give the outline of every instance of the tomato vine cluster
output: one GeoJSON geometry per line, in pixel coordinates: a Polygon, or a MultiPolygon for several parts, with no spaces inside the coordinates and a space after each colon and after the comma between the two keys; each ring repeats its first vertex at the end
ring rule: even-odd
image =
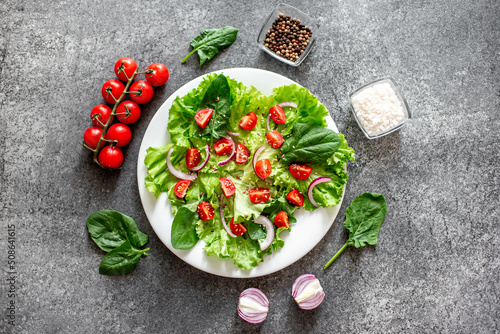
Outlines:
{"type": "Polygon", "coordinates": [[[132,58],[121,58],[115,64],[114,71],[119,80],[113,79],[106,81],[102,87],[101,93],[106,102],[113,105],[112,109],[106,104],[99,104],[92,109],[90,117],[93,125],[84,132],[84,147],[90,149],[94,154],[93,160],[101,167],[115,169],[121,167],[123,160],[123,154],[120,148],[129,144],[132,134],[128,125],[137,122],[141,115],[139,104],[149,103],[153,96],[153,86],[160,86],[165,84],[169,77],[169,72],[166,66],[160,63],[150,64],[144,72],[139,72],[137,63],[132,58]],[[138,74],[144,74],[147,80],[134,80],[138,74]],[[127,94],[131,100],[125,100],[127,94]],[[113,123],[115,116],[118,122],[113,123]]]}

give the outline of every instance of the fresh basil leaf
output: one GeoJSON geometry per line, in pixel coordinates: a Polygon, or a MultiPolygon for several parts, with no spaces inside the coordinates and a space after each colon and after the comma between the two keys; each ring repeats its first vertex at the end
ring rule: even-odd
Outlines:
{"type": "Polygon", "coordinates": [[[231,45],[236,39],[238,29],[230,26],[226,26],[220,29],[208,29],[202,30],[200,35],[192,39],[190,43],[193,49],[182,61],[183,64],[194,52],[198,53],[200,60],[200,68],[206,61],[211,59],[220,51],[221,47],[231,45]]]}
{"type": "Polygon", "coordinates": [[[334,152],[341,146],[341,139],[337,133],[329,129],[317,125],[306,123],[296,123],[291,136],[286,139],[281,150],[283,156],[281,161],[285,164],[289,164],[297,162],[302,162],[310,164],[319,164],[323,163],[334,154],[334,152]]]}
{"type": "Polygon", "coordinates": [[[189,249],[195,246],[199,239],[199,238],[196,232],[196,226],[197,220],[195,212],[191,211],[185,207],[181,207],[177,212],[171,227],[171,240],[172,246],[176,249],[189,249]]]}
{"type": "Polygon", "coordinates": [[[141,250],[134,247],[128,239],[123,244],[118,247],[114,249],[104,256],[101,262],[99,269],[99,273],[105,275],[119,275],[132,272],[135,268],[137,263],[149,248],[147,249],[141,250]]]}
{"type": "Polygon", "coordinates": [[[227,78],[221,74],[212,81],[200,103],[198,110],[209,108],[214,110],[214,112],[207,127],[202,130],[202,135],[211,134],[214,138],[218,139],[226,136],[226,130],[231,112],[230,108],[231,102],[230,87],[227,78]]]}
{"type": "Polygon", "coordinates": [[[129,240],[134,247],[139,248],[145,245],[148,241],[148,236],[145,234],[139,231],[135,222],[132,218],[117,211],[109,210],[100,210],[90,215],[87,220],[87,225],[90,236],[101,249],[108,252],[121,245],[126,241],[129,240]]]}

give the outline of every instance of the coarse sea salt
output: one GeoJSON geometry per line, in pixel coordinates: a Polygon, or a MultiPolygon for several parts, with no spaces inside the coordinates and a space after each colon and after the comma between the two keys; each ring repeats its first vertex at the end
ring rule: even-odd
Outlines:
{"type": "Polygon", "coordinates": [[[404,121],[405,117],[404,108],[396,93],[389,83],[385,82],[372,85],[363,89],[354,95],[351,99],[352,106],[361,125],[369,136],[375,136],[390,130],[394,128],[404,121]]]}

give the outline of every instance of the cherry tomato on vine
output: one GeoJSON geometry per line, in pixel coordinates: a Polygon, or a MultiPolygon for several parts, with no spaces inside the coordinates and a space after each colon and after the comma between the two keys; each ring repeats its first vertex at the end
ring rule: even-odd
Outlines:
{"type": "Polygon", "coordinates": [[[179,180],[174,187],[174,192],[177,197],[181,199],[186,195],[188,188],[191,182],[192,181],[186,180],[179,180]]]}
{"type": "Polygon", "coordinates": [[[214,145],[215,152],[218,156],[230,154],[232,151],[233,145],[230,140],[226,138],[221,138],[223,139],[219,139],[214,145]]]}
{"type": "Polygon", "coordinates": [[[213,219],[214,215],[214,210],[212,206],[209,202],[203,202],[198,205],[197,211],[201,220],[206,221],[213,219]]]}
{"type": "MultiPolygon", "coordinates": [[[[87,146],[95,150],[101,137],[103,130],[102,128],[96,126],[92,126],[87,129],[84,133],[84,141],[87,146]]],[[[105,142],[101,140],[101,147],[103,146],[105,142]]],[[[106,140],[106,135],[102,138],[106,140]]]]}
{"type": "Polygon", "coordinates": [[[198,125],[202,128],[205,128],[208,124],[209,121],[214,111],[214,110],[207,108],[205,109],[199,110],[195,115],[195,120],[198,125]]]}
{"type": "Polygon", "coordinates": [[[270,161],[267,159],[261,159],[263,160],[258,160],[255,164],[255,169],[256,173],[259,177],[263,179],[268,177],[271,174],[272,170],[270,161]]]}
{"type": "Polygon", "coordinates": [[[275,130],[272,130],[266,134],[266,138],[269,144],[274,148],[280,148],[284,141],[282,134],[275,130]]]}
{"type": "Polygon", "coordinates": [[[232,232],[236,235],[243,235],[247,230],[242,223],[234,223],[234,218],[232,218],[230,222],[230,228],[232,232]]]}
{"type": "Polygon", "coordinates": [[[90,115],[92,123],[96,126],[102,128],[104,124],[106,124],[108,120],[111,115],[112,111],[107,105],[101,104],[96,106],[95,106],[92,110],[90,115]]]}
{"type": "Polygon", "coordinates": [[[304,197],[300,191],[296,189],[290,191],[286,198],[291,203],[299,206],[303,206],[304,202],[304,197]]]}
{"type": "Polygon", "coordinates": [[[140,80],[135,82],[130,86],[129,93],[131,100],[139,104],[143,104],[147,103],[152,99],[153,95],[153,89],[151,85],[147,82],[143,80],[140,80]]]}
{"type": "Polygon", "coordinates": [[[145,75],[147,82],[151,84],[153,86],[161,86],[165,84],[168,80],[169,78],[169,72],[167,68],[164,64],[158,63],[153,63],[147,67],[145,75]]]}
{"type": "Polygon", "coordinates": [[[186,159],[185,157],[187,167],[189,168],[193,168],[197,166],[201,160],[201,157],[200,152],[198,149],[194,148],[191,148],[187,150],[186,155],[186,159]]]}
{"type": "Polygon", "coordinates": [[[272,107],[271,107],[269,112],[271,119],[278,124],[284,124],[286,121],[286,116],[284,111],[281,106],[277,105],[276,105],[272,107]]]}
{"type": "Polygon", "coordinates": [[[114,79],[106,81],[102,87],[102,95],[105,101],[112,104],[115,104],[116,100],[118,100],[122,94],[125,88],[125,87],[122,82],[119,81],[119,80],[114,79]]]}
{"type": "Polygon", "coordinates": [[[239,126],[243,129],[248,131],[253,129],[256,126],[257,122],[257,117],[255,113],[253,112],[251,112],[246,115],[242,117],[241,121],[239,122],[239,126]]]}
{"type": "Polygon", "coordinates": [[[118,168],[122,165],[123,161],[123,154],[119,148],[109,145],[108,145],[101,150],[98,157],[98,161],[101,165],[105,167],[109,167],[114,169],[118,168]]]}
{"type": "Polygon", "coordinates": [[[289,166],[289,169],[292,175],[296,178],[300,180],[305,180],[310,176],[312,169],[312,168],[306,165],[293,164],[289,166]]]}
{"type": "Polygon", "coordinates": [[[245,145],[244,145],[238,142],[236,152],[235,162],[239,164],[243,164],[247,162],[249,158],[249,152],[245,145]]]}
{"type": "Polygon", "coordinates": [[[129,124],[129,125],[134,123],[140,118],[141,114],[141,110],[138,104],[132,101],[122,101],[118,106],[116,110],[116,116],[119,121],[124,124],[129,124]]]}
{"type": "Polygon", "coordinates": [[[265,188],[253,188],[255,189],[251,189],[247,192],[249,193],[249,197],[252,203],[257,204],[266,202],[270,197],[270,193],[269,189],[265,188]]]}
{"type": "Polygon", "coordinates": [[[274,220],[274,224],[278,227],[283,227],[288,228],[290,227],[289,222],[288,216],[286,212],[284,211],[280,211],[276,216],[274,220]]]}
{"type": "Polygon", "coordinates": [[[221,187],[223,191],[225,197],[227,198],[231,196],[235,193],[236,189],[236,188],[234,184],[229,178],[225,177],[222,177],[218,180],[220,180],[221,187]]]}
{"type": "Polygon", "coordinates": [[[122,147],[128,145],[132,137],[132,134],[130,129],[127,125],[119,123],[115,123],[108,128],[106,135],[108,140],[117,140],[116,146],[118,147],[122,147]]]}
{"type": "Polygon", "coordinates": [[[118,60],[115,65],[114,68],[115,73],[120,80],[124,81],[128,81],[129,79],[133,79],[134,73],[136,70],[138,66],[134,60],[130,58],[125,57],[118,60]]]}

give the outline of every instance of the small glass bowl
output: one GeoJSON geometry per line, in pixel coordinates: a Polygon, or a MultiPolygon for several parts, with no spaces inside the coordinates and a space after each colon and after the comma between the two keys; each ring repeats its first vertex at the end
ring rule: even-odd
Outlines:
{"type": "Polygon", "coordinates": [[[318,32],[319,25],[309,16],[305,13],[294,7],[286,4],[278,4],[273,10],[264,23],[259,33],[257,40],[259,47],[274,58],[294,67],[298,67],[309,54],[316,39],[318,32]],[[311,30],[312,34],[309,43],[305,49],[303,54],[295,61],[293,62],[285,58],[278,55],[265,46],[264,43],[266,37],[267,31],[271,28],[273,23],[280,13],[299,19],[301,23],[311,30]]]}
{"type": "Polygon", "coordinates": [[[385,77],[376,80],[365,85],[350,94],[350,107],[356,121],[359,126],[364,134],[368,139],[374,139],[379,138],[395,131],[401,128],[411,117],[410,111],[407,102],[402,93],[399,87],[394,80],[390,77],[385,77]],[[357,114],[353,105],[353,97],[364,90],[373,86],[377,84],[382,84],[384,83],[388,83],[394,91],[403,109],[404,116],[403,120],[394,126],[382,132],[370,135],[364,127],[359,119],[357,114]]]}

